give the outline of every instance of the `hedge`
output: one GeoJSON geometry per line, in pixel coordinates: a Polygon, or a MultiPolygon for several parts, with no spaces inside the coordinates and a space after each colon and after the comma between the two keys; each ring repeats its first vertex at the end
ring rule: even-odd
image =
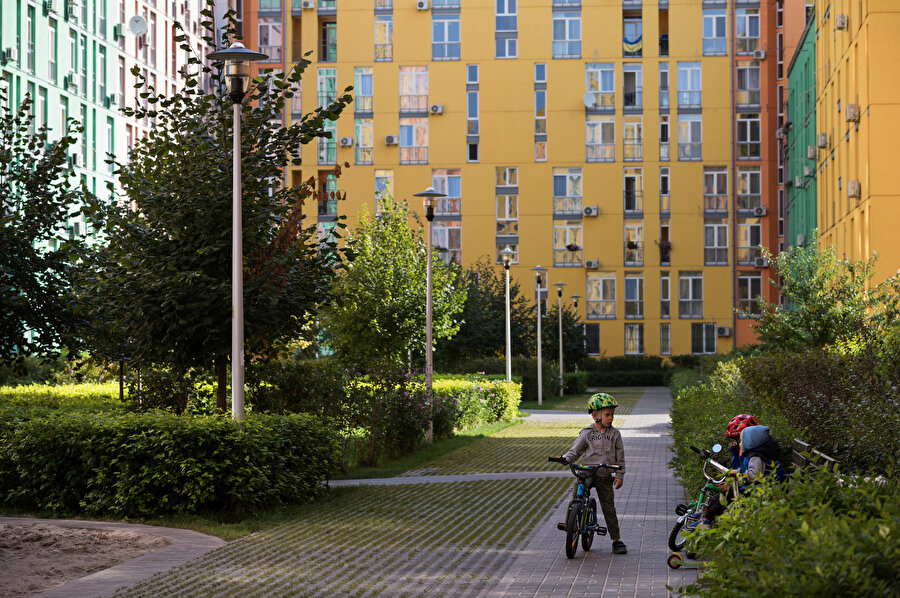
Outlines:
{"type": "Polygon", "coordinates": [[[56,409],[77,409],[81,408],[92,409],[116,408],[121,405],[119,401],[119,388],[117,383],[107,383],[103,384],[75,384],[53,385],[35,384],[16,386],[0,386],[0,407],[48,407],[56,409]]]}
{"type": "Polygon", "coordinates": [[[473,379],[467,380],[441,379],[433,380],[433,389],[436,402],[442,404],[453,404],[457,408],[452,424],[453,430],[461,430],[499,421],[509,421],[517,416],[521,395],[521,384],[514,381],[508,383],[504,380],[473,379]]]}
{"type": "Polygon", "coordinates": [[[185,417],[163,412],[117,415],[62,412],[49,417],[0,422],[0,503],[16,508],[57,513],[146,517],[180,513],[215,512],[240,512],[307,500],[322,492],[321,484],[338,465],[338,434],[327,424],[307,415],[265,416],[251,414],[241,426],[225,416],[185,417]]]}
{"type": "Polygon", "coordinates": [[[671,374],[671,370],[625,370],[621,371],[588,371],[588,386],[663,386],[667,385],[668,379],[671,374]]]}

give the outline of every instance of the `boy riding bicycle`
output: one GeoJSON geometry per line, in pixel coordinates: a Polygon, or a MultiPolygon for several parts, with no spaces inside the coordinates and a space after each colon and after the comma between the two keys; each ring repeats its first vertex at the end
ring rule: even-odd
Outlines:
{"type": "Polygon", "coordinates": [[[618,405],[616,399],[607,393],[596,393],[589,398],[588,411],[595,422],[582,430],[571,448],[563,457],[570,464],[583,455],[582,463],[586,465],[608,464],[621,466],[614,476],[604,469],[599,470],[585,481],[588,496],[591,487],[595,488],[597,493],[610,538],[613,542],[613,553],[618,554],[627,554],[627,548],[620,538],[620,532],[614,502],[614,489],[622,488],[625,460],[621,432],[612,426],[615,409],[618,405]]]}

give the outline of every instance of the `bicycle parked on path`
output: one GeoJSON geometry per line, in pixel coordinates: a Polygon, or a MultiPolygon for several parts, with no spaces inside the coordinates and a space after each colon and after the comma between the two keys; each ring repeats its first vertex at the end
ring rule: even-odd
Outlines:
{"type": "Polygon", "coordinates": [[[568,465],[578,480],[578,485],[574,496],[569,503],[565,522],[557,524],[558,529],[566,532],[565,550],[567,558],[571,559],[575,556],[579,540],[584,551],[589,551],[595,534],[606,535],[607,529],[599,524],[597,518],[597,502],[595,498],[589,497],[585,479],[592,477],[601,468],[607,468],[611,470],[621,470],[622,466],[603,464],[588,466],[573,463],[569,464],[564,457],[548,457],[548,461],[568,465]]]}
{"type": "MultiPolygon", "coordinates": [[[[719,453],[722,449],[721,444],[715,444],[711,450],[701,450],[691,444],[690,448],[704,458],[702,473],[707,481],[701,488],[697,497],[694,501],[687,504],[680,504],[674,509],[678,518],[670,533],[668,540],[669,549],[677,553],[684,548],[686,540],[682,533],[686,529],[691,530],[699,524],[703,512],[707,507],[712,497],[720,492],[719,484],[726,480],[729,468],[722,465],[714,459],[713,455],[719,453]],[[716,478],[706,472],[709,465],[722,473],[722,477],[716,478]]],[[[735,492],[737,492],[736,480],[733,481],[735,492]]]]}

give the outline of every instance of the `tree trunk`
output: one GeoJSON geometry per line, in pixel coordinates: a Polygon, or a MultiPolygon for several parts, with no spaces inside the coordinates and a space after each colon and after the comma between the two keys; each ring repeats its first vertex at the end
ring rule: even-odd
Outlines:
{"type": "Polygon", "coordinates": [[[217,377],[217,387],[216,400],[217,410],[223,413],[227,411],[226,398],[227,360],[226,356],[218,356],[215,361],[215,366],[217,377]]]}

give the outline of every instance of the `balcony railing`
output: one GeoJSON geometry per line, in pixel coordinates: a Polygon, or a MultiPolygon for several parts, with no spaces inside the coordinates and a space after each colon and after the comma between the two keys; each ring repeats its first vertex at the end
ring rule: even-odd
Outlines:
{"type": "Polygon", "coordinates": [[[598,162],[615,161],[615,144],[587,144],[586,149],[586,161],[591,162],[598,162]]]}
{"type": "Polygon", "coordinates": [[[626,213],[633,212],[643,212],[643,191],[637,191],[627,190],[623,193],[624,203],[624,210],[626,213]]]}
{"type": "Polygon", "coordinates": [[[627,241],[624,244],[624,257],[625,265],[629,266],[642,265],[644,260],[643,247],[643,242],[627,241]]]}
{"type": "Polygon", "coordinates": [[[722,212],[727,211],[727,195],[704,195],[704,210],[709,211],[722,212]]]}
{"type": "Polygon", "coordinates": [[[554,267],[579,267],[583,265],[583,251],[580,249],[574,251],[564,248],[562,249],[554,248],[554,267]]]}
{"type": "Polygon", "coordinates": [[[665,34],[660,36],[659,41],[659,53],[660,57],[669,57],[669,42],[668,35],[665,34]]]}
{"type": "Polygon", "coordinates": [[[555,215],[582,215],[582,196],[572,196],[570,197],[553,197],[553,211],[555,215]]]}
{"type": "Polygon", "coordinates": [[[660,148],[659,152],[661,161],[666,161],[670,160],[670,149],[668,141],[660,143],[660,148]]]}
{"type": "Polygon", "coordinates": [[[739,194],[737,197],[737,209],[742,210],[750,210],[761,207],[761,195],[739,194]]]}
{"type": "Polygon", "coordinates": [[[696,142],[698,143],[678,143],[679,157],[678,155],[679,160],[686,161],[697,161],[702,160],[702,143],[696,142]]]}
{"type": "Polygon", "coordinates": [[[427,164],[428,160],[428,147],[419,147],[412,146],[408,147],[400,147],[400,164],[427,164]]]}
{"type": "Polygon", "coordinates": [[[427,103],[428,100],[427,95],[400,95],[400,104],[399,108],[400,112],[426,112],[428,108],[427,103]]]}
{"type": "Polygon", "coordinates": [[[638,90],[625,91],[623,95],[623,106],[626,108],[638,108],[642,107],[642,90],[638,89],[638,90]]]}
{"type": "Polygon", "coordinates": [[[738,90],[736,93],[736,103],[739,105],[760,105],[760,89],[754,90],[738,90]]]}
{"type": "Polygon", "coordinates": [[[623,161],[642,161],[642,140],[638,140],[636,141],[625,141],[623,149],[623,161]]]}

